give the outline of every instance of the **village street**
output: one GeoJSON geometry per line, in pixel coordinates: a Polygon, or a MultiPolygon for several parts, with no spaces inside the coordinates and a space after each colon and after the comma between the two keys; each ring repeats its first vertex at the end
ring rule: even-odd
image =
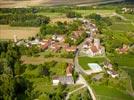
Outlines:
{"type": "Polygon", "coordinates": [[[94,94],[92,89],[86,81],[81,74],[79,74],[79,78],[76,83],[77,84],[83,84],[80,88],[76,88],[78,89],[72,91],[68,93],[65,100],[68,100],[71,94],[72,94],[80,90],[81,89],[85,88],[86,87],[88,89],[93,100],[96,100],[95,94],[94,94]]]}
{"type": "MultiPolygon", "coordinates": [[[[74,62],[76,72],[80,73],[79,74],[80,83],[83,83],[85,85],[81,87],[83,87],[86,86],[89,91],[91,96],[93,100],[96,100],[95,94],[94,94],[92,89],[89,85],[81,74],[83,73],[86,74],[86,73],[81,67],[79,64],[78,60],[79,52],[81,49],[84,43],[86,42],[87,38],[78,46],[78,49],[75,55],[74,62]]],[[[71,93],[72,95],[73,91],[71,92],[70,92],[67,96],[66,100],[68,100],[68,99],[71,93]]],[[[76,91],[78,90],[74,90],[74,93],[76,91]]],[[[78,83],[77,82],[77,84],[78,84],[78,83]]],[[[78,89],[79,91],[79,88],[78,89]]],[[[80,89],[81,89],[81,88],[80,87],[80,89]]]]}

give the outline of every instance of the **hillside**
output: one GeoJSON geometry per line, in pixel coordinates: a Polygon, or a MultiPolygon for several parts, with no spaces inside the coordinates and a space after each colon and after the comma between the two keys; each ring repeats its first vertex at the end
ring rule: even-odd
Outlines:
{"type": "Polygon", "coordinates": [[[116,2],[125,1],[123,0],[0,0],[0,8],[19,8],[23,7],[36,6],[50,6],[65,5],[83,5],[81,6],[85,5],[83,6],[88,5],[93,5],[102,4],[116,2]]]}

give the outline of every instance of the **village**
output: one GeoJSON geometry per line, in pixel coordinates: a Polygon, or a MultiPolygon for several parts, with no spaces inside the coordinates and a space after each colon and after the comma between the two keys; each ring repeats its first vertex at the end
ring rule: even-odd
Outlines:
{"type": "MultiPolygon", "coordinates": [[[[17,40],[17,37],[14,33],[14,42],[15,42],[17,46],[19,46],[23,45],[29,48],[33,46],[37,46],[39,48],[44,51],[48,49],[56,53],[60,52],[60,50],[64,50],[66,52],[70,52],[74,53],[75,57],[81,56],[94,57],[106,57],[105,51],[105,47],[101,45],[100,40],[101,39],[97,38],[97,34],[99,34],[99,32],[97,26],[89,21],[89,20],[84,19],[80,18],[82,19],[73,19],[75,20],[79,20],[83,23],[83,27],[87,35],[87,36],[84,41],[84,42],[77,46],[75,45],[70,45],[67,43],[65,43],[65,35],[59,35],[55,33],[55,34],[50,37],[52,38],[46,39],[36,38],[32,40],[17,40]],[[78,52],[78,55],[77,54],[78,52]]],[[[102,65],[100,65],[97,63],[88,63],[89,70],[84,70],[81,66],[81,72],[87,75],[91,75],[92,74],[97,73],[99,74],[94,77],[93,76],[93,80],[98,80],[104,77],[103,76],[103,75],[105,72],[113,78],[119,77],[119,76],[118,72],[114,70],[112,65],[109,60],[105,60],[102,65]]],[[[74,83],[80,84],[75,81],[74,80],[72,75],[76,68],[77,67],[75,63],[78,63],[79,66],[79,62],[74,61],[74,63],[68,63],[68,65],[66,69],[66,75],[64,76],[53,76],[53,77],[52,81],[53,85],[58,85],[59,83],[64,84],[76,84],[74,83]]],[[[71,40],[75,41],[83,34],[83,30],[79,30],[77,31],[73,31],[72,34],[71,40]]],[[[118,53],[126,52],[128,49],[129,48],[125,45],[123,45],[123,48],[115,50],[118,51],[120,52],[118,53]]],[[[79,82],[79,77],[77,81],[79,82]]]]}
{"type": "MultiPolygon", "coordinates": [[[[75,4],[68,6],[65,5],[48,7],[40,6],[32,6],[21,8],[17,8],[17,6],[14,8],[0,8],[0,69],[0,100],[133,100],[134,96],[134,53],[134,27],[134,15],[133,17],[134,9],[133,4],[129,3],[125,3],[124,1],[119,3],[106,4],[102,5],[84,6],[87,4],[79,4],[83,6],[74,6],[75,4]]],[[[57,0],[56,3],[63,1],[64,2],[66,0],[57,0]]],[[[47,4],[50,2],[46,0],[47,4]]],[[[76,0],[71,2],[76,2],[76,0]]]]}

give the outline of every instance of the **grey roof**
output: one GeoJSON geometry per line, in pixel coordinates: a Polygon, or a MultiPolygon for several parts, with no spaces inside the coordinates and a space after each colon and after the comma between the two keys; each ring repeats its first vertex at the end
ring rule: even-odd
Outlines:
{"type": "Polygon", "coordinates": [[[59,77],[59,79],[62,85],[63,84],[74,84],[74,81],[72,76],[61,76],[63,77],[59,77]]]}

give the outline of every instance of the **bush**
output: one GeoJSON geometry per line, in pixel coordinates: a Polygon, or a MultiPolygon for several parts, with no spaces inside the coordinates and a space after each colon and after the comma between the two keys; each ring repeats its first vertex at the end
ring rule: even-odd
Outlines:
{"type": "Polygon", "coordinates": [[[78,18],[82,17],[81,14],[71,11],[70,11],[66,13],[66,16],[69,18],[73,18],[77,17],[78,18]]]}

